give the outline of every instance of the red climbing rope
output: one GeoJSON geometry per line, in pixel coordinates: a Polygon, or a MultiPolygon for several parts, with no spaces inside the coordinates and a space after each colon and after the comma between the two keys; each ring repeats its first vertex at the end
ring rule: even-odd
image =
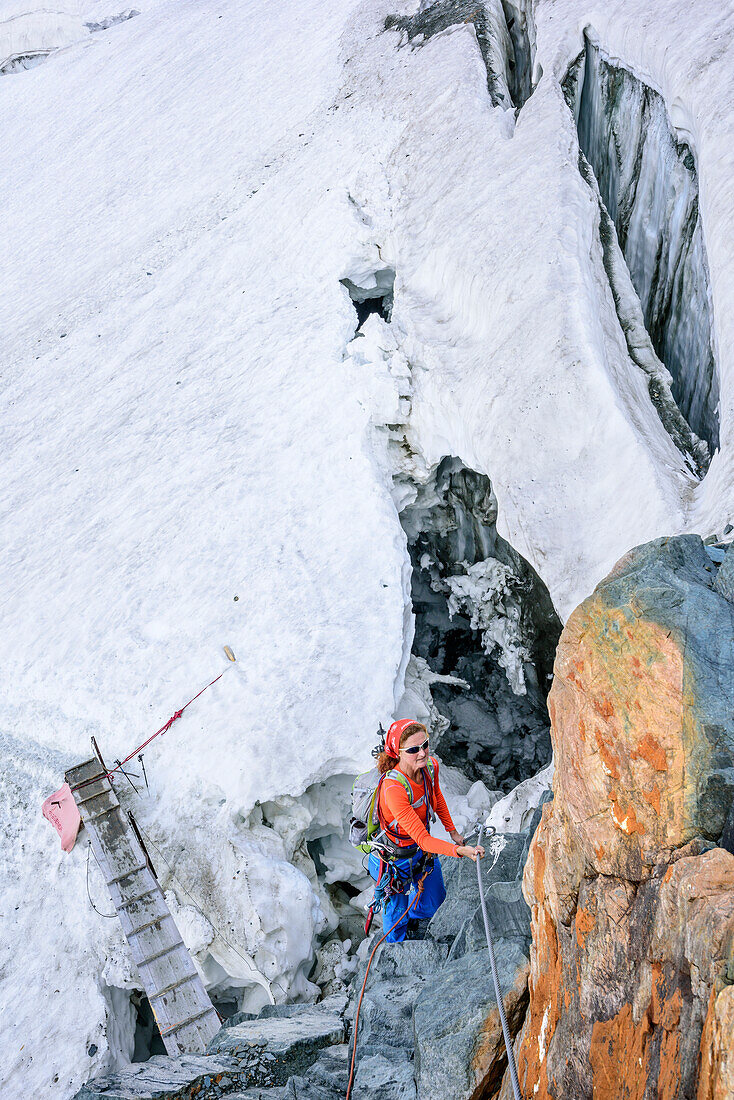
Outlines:
{"type": "Polygon", "coordinates": [[[350,1100],[354,1075],[357,1044],[357,1035],[361,1006],[366,987],[367,979],[374,956],[377,949],[387,937],[408,914],[419,898],[423,890],[424,882],[429,873],[427,869],[416,884],[416,894],[412,901],[403,914],[400,915],[394,925],[378,940],[369,957],[355,1016],[353,1032],[353,1047],[348,1086],[345,1100],[350,1100]]]}
{"type": "MultiPolygon", "coordinates": [[[[181,717],[185,709],[221,678],[224,673],[224,671],[203,688],[182,707],[173,714],[162,727],[149,737],[146,741],[136,748],[127,756],[123,760],[116,763],[115,767],[105,772],[104,777],[108,778],[118,771],[135,756],[148,746],[156,737],[167,732],[176,720],[181,717]]],[[[93,782],[99,781],[103,776],[96,776],[75,786],[72,790],[76,791],[93,782]]]]}

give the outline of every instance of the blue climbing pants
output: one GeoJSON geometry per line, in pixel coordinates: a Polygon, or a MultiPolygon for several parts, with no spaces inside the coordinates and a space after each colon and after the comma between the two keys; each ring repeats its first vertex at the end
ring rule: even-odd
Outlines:
{"type": "MultiPolygon", "coordinates": [[[[416,884],[426,867],[421,868],[422,852],[409,859],[396,861],[391,865],[404,887],[404,892],[388,894],[383,900],[383,931],[387,932],[406,911],[416,895],[416,884]]],[[[447,896],[438,857],[433,857],[433,865],[424,882],[421,896],[409,913],[386,938],[386,942],[402,942],[406,936],[408,920],[431,918],[447,896]]],[[[368,867],[370,875],[377,882],[376,900],[381,896],[388,883],[388,867],[383,863],[382,879],[378,881],[380,857],[373,853],[369,857],[368,867]]]]}

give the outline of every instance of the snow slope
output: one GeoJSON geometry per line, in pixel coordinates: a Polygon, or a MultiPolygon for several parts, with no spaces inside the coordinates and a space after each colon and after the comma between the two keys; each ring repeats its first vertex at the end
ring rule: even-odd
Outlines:
{"type": "MultiPolygon", "coordinates": [[[[546,73],[520,115],[492,105],[473,27],[463,24],[417,46],[383,25],[387,13],[414,11],[415,3],[319,0],[317,5],[145,0],[134,19],[81,38],[32,70],[0,77],[0,122],[10,157],[2,197],[2,550],[5,601],[0,702],[7,793],[0,812],[10,842],[3,870],[0,1002],[6,1026],[2,1064],[8,1094],[66,1098],[90,1075],[129,1055],[133,1020],[125,990],[134,984],[116,922],[96,915],[87,899],[84,843],[63,858],[39,804],[96,737],[110,761],[128,752],[221,670],[226,673],[145,756],[152,792],[128,802],[173,865],[182,927],[212,988],[242,991],[249,1004],[307,994],[313,936],[335,923],[305,852],[305,840],[324,832],[339,863],[343,782],[330,779],[365,766],[375,724],[388,721],[400,703],[412,632],[407,554],[390,473],[419,475],[449,453],[492,478],[502,532],[537,568],[565,615],[629,546],[696,523],[719,529],[729,517],[731,368],[722,352],[722,448],[701,488],[693,481],[650,404],[643,377],[629,359],[603,271],[593,199],[578,173],[575,129],[558,84],[592,14],[614,49],[628,46],[628,5],[585,6],[578,0],[537,3],[538,60],[546,73]],[[357,320],[342,278],[361,286],[386,267],[396,270],[392,338],[358,362],[347,354],[357,320]],[[406,438],[399,460],[384,428],[398,422],[406,438]]],[[[720,346],[726,345],[730,213],[715,157],[732,118],[724,111],[701,125],[700,168],[720,346]]],[[[646,61],[667,99],[702,120],[707,78],[657,71],[676,30],[669,10],[657,16],[646,61]]],[[[719,26],[710,7],[673,5],[686,25],[697,21],[698,60],[719,26]]],[[[61,13],[95,23],[116,12],[97,4],[70,3],[61,13]]],[[[89,891],[103,914],[110,906],[92,866],[89,891]]],[[[719,74],[726,61],[711,55],[708,71],[719,74]]]]}

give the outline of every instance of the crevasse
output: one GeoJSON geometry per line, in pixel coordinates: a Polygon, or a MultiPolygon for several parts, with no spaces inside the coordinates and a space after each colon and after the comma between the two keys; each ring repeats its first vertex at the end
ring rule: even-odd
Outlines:
{"type": "Polygon", "coordinates": [[[662,97],[625,68],[610,63],[587,35],[584,50],[564,81],[564,89],[575,116],[581,150],[594,171],[602,201],[614,224],[618,240],[639,299],[652,346],[672,377],[672,396],[693,432],[706,442],[711,452],[719,446],[719,383],[713,345],[713,328],[706,252],[698,198],[698,182],[694,154],[688,145],[676,141],[662,97]]]}

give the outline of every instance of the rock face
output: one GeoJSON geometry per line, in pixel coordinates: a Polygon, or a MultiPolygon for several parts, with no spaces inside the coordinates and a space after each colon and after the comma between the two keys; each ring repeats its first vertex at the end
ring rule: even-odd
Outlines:
{"type": "MultiPolygon", "coordinates": [[[[717,846],[728,819],[734,781],[734,607],[715,589],[716,569],[697,535],[658,540],[629,553],[570,618],[560,640],[549,704],[555,759],[554,801],[545,808],[526,863],[523,890],[532,911],[530,1006],[516,1049],[521,1089],[524,1096],[590,1098],[731,1097],[734,1038],[734,856],[717,846]]],[[[512,1096],[505,1078],[501,1097],[512,1096]]]]}
{"type": "MultiPolygon", "coordinates": [[[[493,992],[489,959],[486,948],[449,961],[427,984],[422,998],[417,1001],[414,1014],[416,1064],[415,1072],[419,1100],[444,1100],[448,1097],[465,1100],[492,1095],[500,1085],[506,1061],[500,1020],[493,992]]],[[[495,942],[499,980],[506,1014],[511,1033],[517,1033],[524,1017],[527,1004],[528,958],[515,941],[500,939],[495,942]]]]}

